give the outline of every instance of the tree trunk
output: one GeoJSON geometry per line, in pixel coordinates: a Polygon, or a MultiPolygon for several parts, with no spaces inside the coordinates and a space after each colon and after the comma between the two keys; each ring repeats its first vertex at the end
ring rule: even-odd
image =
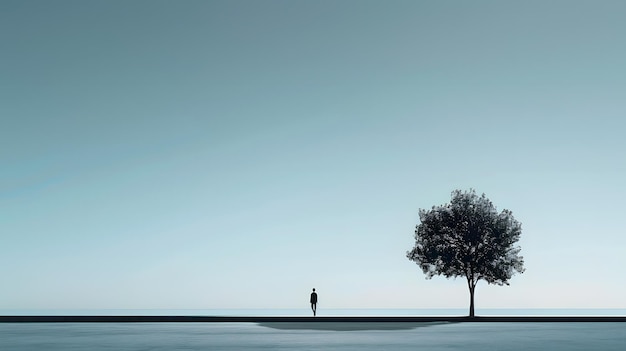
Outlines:
{"type": "Polygon", "coordinates": [[[472,280],[468,281],[470,296],[470,300],[469,315],[470,317],[474,317],[475,316],[474,303],[474,293],[476,284],[477,283],[472,280]]]}

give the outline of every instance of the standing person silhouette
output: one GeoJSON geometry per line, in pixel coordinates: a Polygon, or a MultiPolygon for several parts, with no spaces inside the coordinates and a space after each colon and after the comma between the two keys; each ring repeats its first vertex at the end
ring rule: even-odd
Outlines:
{"type": "Polygon", "coordinates": [[[316,316],[316,307],[317,301],[318,299],[316,291],[315,293],[315,288],[312,288],[313,291],[310,296],[310,300],[311,306],[313,313],[314,316],[316,316]]]}

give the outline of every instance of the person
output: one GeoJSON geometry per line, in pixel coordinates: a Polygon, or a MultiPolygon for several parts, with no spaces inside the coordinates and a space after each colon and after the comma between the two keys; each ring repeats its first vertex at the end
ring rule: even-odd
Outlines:
{"type": "Polygon", "coordinates": [[[313,291],[310,296],[310,300],[311,306],[313,313],[314,316],[316,316],[316,307],[317,301],[318,299],[316,291],[315,293],[315,288],[312,288],[313,291]]]}

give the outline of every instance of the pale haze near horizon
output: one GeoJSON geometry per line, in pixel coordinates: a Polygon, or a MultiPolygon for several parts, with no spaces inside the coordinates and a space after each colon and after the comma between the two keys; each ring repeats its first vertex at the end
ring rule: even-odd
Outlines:
{"type": "Polygon", "coordinates": [[[404,254],[413,247],[419,209],[447,203],[453,190],[474,188],[492,200],[499,210],[510,209],[523,226],[520,243],[527,270],[502,287],[479,283],[476,295],[477,314],[481,308],[626,308],[625,166],[626,66],[626,3],[621,1],[441,1],[1,1],[0,6],[0,238],[0,309],[116,309],[307,308],[310,289],[316,287],[323,308],[467,308],[469,298],[465,280],[428,279],[404,254]]]}

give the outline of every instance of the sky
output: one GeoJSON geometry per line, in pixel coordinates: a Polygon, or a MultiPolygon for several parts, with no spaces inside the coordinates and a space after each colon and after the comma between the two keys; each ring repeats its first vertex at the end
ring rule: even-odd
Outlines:
{"type": "Polygon", "coordinates": [[[626,1],[286,1],[117,1],[1,1],[0,6],[0,195],[0,309],[138,309],[307,308],[311,287],[319,292],[319,308],[467,308],[469,296],[465,279],[426,278],[417,265],[405,257],[413,245],[419,210],[446,203],[455,188],[485,193],[499,210],[509,209],[522,225],[521,245],[526,270],[502,287],[479,282],[476,292],[477,314],[481,308],[626,308],[626,223],[624,219],[626,188],[626,45],[626,1]]]}

